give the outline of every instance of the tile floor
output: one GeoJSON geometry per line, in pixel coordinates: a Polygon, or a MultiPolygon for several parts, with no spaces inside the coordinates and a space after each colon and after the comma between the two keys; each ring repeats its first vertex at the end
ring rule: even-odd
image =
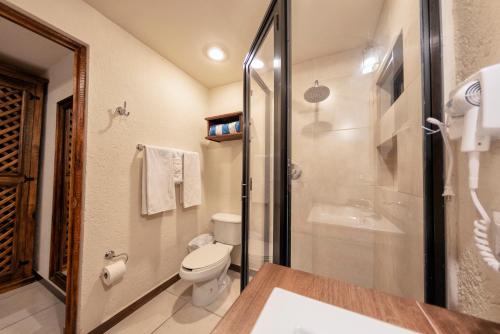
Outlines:
{"type": "MultiPolygon", "coordinates": [[[[240,289],[239,272],[228,271],[231,280],[230,287],[213,303],[203,308],[196,307],[191,304],[191,295],[192,285],[184,280],[180,280],[111,329],[107,333],[134,334],[169,333],[184,334],[203,334],[211,332],[239,295],[240,289]]],[[[62,333],[64,322],[64,304],[59,300],[39,282],[36,282],[0,295],[0,334],[53,334],[62,333]]]]}
{"type": "Polygon", "coordinates": [[[17,334],[21,333],[25,334],[36,333],[42,334],[49,333],[62,333],[62,329],[64,325],[65,315],[64,304],[42,285],[38,281],[34,283],[0,294],[0,334],[17,334]]]}
{"type": "Polygon", "coordinates": [[[207,334],[211,332],[239,295],[240,289],[240,284],[239,273],[231,271],[228,272],[231,282],[230,287],[213,303],[203,308],[193,306],[191,302],[191,291],[192,287],[190,283],[183,280],[180,280],[108,331],[107,333],[132,334],[148,334],[152,333],[157,334],[167,333],[184,334],[207,334]]]}

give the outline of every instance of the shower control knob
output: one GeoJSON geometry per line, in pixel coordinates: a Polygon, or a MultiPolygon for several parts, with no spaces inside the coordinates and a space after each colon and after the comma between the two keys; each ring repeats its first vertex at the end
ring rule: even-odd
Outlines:
{"type": "Polygon", "coordinates": [[[292,180],[296,180],[300,178],[302,174],[302,169],[296,164],[292,163],[291,166],[291,170],[290,175],[292,180]]]}

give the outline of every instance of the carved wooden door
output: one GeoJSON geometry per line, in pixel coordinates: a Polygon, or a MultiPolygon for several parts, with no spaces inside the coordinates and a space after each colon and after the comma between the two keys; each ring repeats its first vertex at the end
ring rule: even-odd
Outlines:
{"type": "Polygon", "coordinates": [[[36,205],[38,164],[39,148],[40,144],[41,112],[43,104],[44,81],[18,73],[14,70],[0,65],[0,292],[12,288],[26,280],[30,279],[32,274],[35,221],[34,217],[36,205]]]}

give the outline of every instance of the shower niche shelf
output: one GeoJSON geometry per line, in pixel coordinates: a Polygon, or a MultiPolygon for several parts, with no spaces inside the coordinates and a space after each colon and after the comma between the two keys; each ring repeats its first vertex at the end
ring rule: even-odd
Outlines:
{"type": "Polygon", "coordinates": [[[243,124],[243,112],[233,112],[235,113],[230,113],[219,115],[207,117],[205,119],[207,122],[207,135],[205,139],[216,142],[222,142],[227,141],[238,140],[242,139],[242,133],[241,129],[243,124]],[[210,130],[212,126],[222,125],[227,124],[233,123],[234,122],[239,122],[239,129],[241,130],[235,133],[215,135],[211,135],[210,130]]]}

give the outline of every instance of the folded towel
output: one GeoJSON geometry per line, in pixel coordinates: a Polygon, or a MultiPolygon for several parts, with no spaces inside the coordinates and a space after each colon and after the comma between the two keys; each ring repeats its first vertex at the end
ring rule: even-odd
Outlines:
{"type": "Polygon", "coordinates": [[[146,145],[144,151],[142,175],[142,214],[146,215],[150,215],[161,212],[175,209],[176,205],[174,174],[174,162],[177,152],[172,150],[146,145]]]}
{"type": "Polygon", "coordinates": [[[221,124],[211,125],[209,131],[209,135],[212,136],[216,136],[222,135],[239,133],[240,131],[240,124],[239,120],[234,122],[227,123],[225,124],[221,124]]]}
{"type": "Polygon", "coordinates": [[[183,153],[182,151],[172,150],[174,155],[173,160],[173,174],[174,182],[175,184],[179,184],[183,182],[183,153]]]}
{"type": "Polygon", "coordinates": [[[184,209],[192,206],[201,205],[202,202],[201,197],[201,177],[200,158],[198,152],[184,152],[183,157],[183,164],[184,174],[182,190],[183,195],[182,196],[184,209]]]}

